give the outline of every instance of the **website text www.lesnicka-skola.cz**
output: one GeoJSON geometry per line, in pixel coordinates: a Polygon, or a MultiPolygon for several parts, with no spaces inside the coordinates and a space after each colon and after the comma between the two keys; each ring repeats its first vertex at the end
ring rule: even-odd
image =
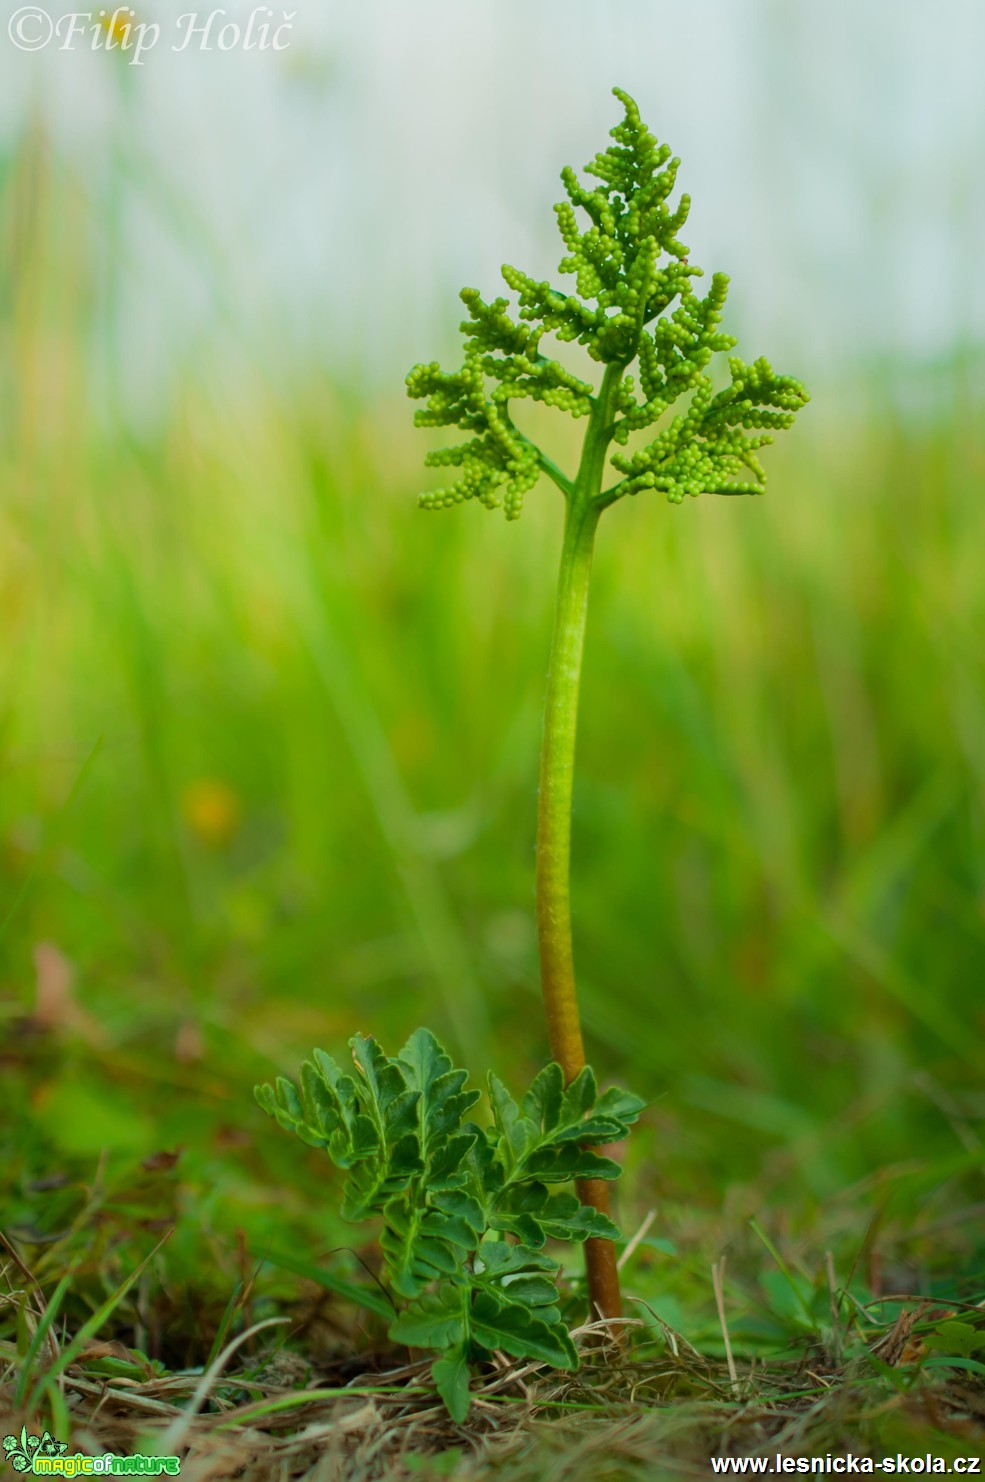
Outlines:
{"type": "Polygon", "coordinates": [[[908,1475],[945,1474],[965,1476],[982,1476],[982,1457],[958,1457],[949,1459],[928,1454],[921,1456],[906,1456],[898,1454],[878,1459],[851,1455],[831,1455],[809,1458],[778,1455],[774,1457],[718,1457],[710,1459],[712,1474],[732,1475],[877,1474],[908,1475]]]}

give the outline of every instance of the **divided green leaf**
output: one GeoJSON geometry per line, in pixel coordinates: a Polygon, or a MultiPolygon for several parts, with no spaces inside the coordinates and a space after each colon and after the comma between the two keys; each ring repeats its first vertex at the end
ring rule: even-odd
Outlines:
{"type": "Polygon", "coordinates": [[[624,1091],[607,1091],[599,1098],[593,1073],[586,1068],[567,1089],[558,1065],[546,1065],[518,1104],[495,1075],[488,1078],[492,1125],[484,1127],[466,1119],[480,1098],[429,1030],[419,1029],[395,1058],[388,1058],[374,1040],[357,1035],[350,1043],[355,1073],[348,1074],[319,1049],[302,1065],[299,1084],[283,1078],[255,1090],[258,1104],[281,1125],[327,1153],[345,1174],[341,1214],[352,1222],[378,1217],[386,1283],[400,1307],[388,1330],[394,1340],[438,1354],[431,1373],[451,1416],[461,1420],[468,1411],[470,1367],[495,1351],[566,1369],[577,1365],[577,1356],[562,1316],[556,1283],[560,1266],[544,1249],[548,1240],[618,1239],[616,1225],[560,1186],[585,1177],[617,1178],[620,1167],[595,1149],[624,1137],[644,1104],[624,1091]]]}

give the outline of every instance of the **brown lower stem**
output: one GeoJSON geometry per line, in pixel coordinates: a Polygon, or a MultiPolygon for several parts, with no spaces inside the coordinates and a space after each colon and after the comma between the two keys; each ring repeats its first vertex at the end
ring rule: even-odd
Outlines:
{"type": "MultiPolygon", "coordinates": [[[[622,1317],[622,1304],[615,1245],[609,1240],[590,1239],[586,1243],[586,1267],[591,1315],[603,1319],[613,1319],[622,1317]]],[[[604,1180],[581,1180],[576,1186],[578,1196],[582,1203],[593,1207],[606,1215],[610,1213],[609,1187],[604,1180]]]]}

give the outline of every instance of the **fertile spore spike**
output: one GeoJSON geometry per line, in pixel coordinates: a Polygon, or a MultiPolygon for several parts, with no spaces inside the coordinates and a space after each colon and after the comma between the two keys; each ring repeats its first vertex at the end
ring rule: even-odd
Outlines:
{"type": "MultiPolygon", "coordinates": [[[[585,167],[597,185],[584,186],[570,167],[561,172],[567,199],[554,207],[565,252],[558,270],[575,281],[568,293],[508,265],[501,272],[518,305],[512,312],[506,297],[486,303],[476,289],[465,289],[464,360],[460,370],[445,373],[437,363],[416,366],[406,378],[409,395],[426,403],[415,415],[416,426],[457,426],[467,440],[427,456],[427,465],[460,470],[450,485],[420,495],[423,508],[443,508],[472,499],[517,519],[526,494],[545,473],[563,493],[566,509],[541,756],[537,838],[537,912],[542,985],[552,1055],[569,1083],[577,1079],[585,1061],[575,985],[570,916],[570,835],[577,705],[595,530],[602,511],[627,495],[653,489],[679,505],[686,496],[758,494],[766,482],[758,452],[809,400],[799,380],[775,373],[764,357],[749,364],[730,354],[737,341],[720,328],[729,286],[727,275],[715,272],[703,297],[694,292],[693,281],[704,275],[679,237],[691,205],[685,193],[672,205],[680,161],[648,131],[630,94],[615,88],[625,114],[609,133],[613,142],[585,167]],[[578,470],[568,475],[514,424],[510,404],[525,398],[557,407],[586,422],[578,470]],[[578,343],[604,371],[597,388],[542,352],[548,334],[563,343],[578,343]],[[709,370],[715,356],[726,356],[729,384],[716,392],[709,370]],[[642,445],[629,450],[630,437],[653,430],[642,445]]],[[[617,1317],[621,1309],[614,1246],[595,1238],[588,1245],[589,1298],[601,1317],[617,1317]]],[[[605,1215],[608,1207],[605,1183],[589,1179],[579,1186],[580,1200],[605,1215]]]]}
{"type": "Polygon", "coordinates": [[[631,434],[653,427],[682,398],[690,396],[687,407],[633,454],[615,452],[608,461],[621,478],[590,496],[607,504],[644,489],[661,490],[673,504],[703,492],[732,495],[762,492],[766,478],[756,455],[809,399],[798,379],[776,374],[764,358],[750,365],[729,356],[730,385],[715,394],[708,368],[714,356],[732,351],[737,341],[719,329],[730,280],[716,272],[704,298],[694,293],[691,280],[704,275],[678,237],[691,205],[686,193],[671,207],[680,161],[645,128],[633,98],[616,87],[625,117],[610,131],[614,142],[585,168],[601,184],[589,190],[567,166],[561,176],[568,199],[554,207],[565,251],[558,272],[574,277],[574,292],[564,292],[507,264],[501,274],[519,303],[515,319],[505,297],[486,303],[475,288],[461,291],[470,317],[462,324],[465,358],[459,371],[445,373],[436,362],[416,366],[407,377],[408,394],[427,403],[415,415],[416,426],[456,426],[471,435],[464,443],[427,455],[427,465],[460,468],[460,476],[447,486],[420,495],[422,508],[443,508],[473,498],[515,520],[521,512],[524,496],[544,472],[568,494],[571,483],[513,423],[509,403],[529,398],[585,418],[597,404],[596,388],[541,352],[544,335],[582,345],[594,362],[619,369],[606,440],[624,448],[631,434]],[[637,361],[640,381],[626,372],[637,361]],[[578,212],[591,223],[581,231],[578,212]]]}

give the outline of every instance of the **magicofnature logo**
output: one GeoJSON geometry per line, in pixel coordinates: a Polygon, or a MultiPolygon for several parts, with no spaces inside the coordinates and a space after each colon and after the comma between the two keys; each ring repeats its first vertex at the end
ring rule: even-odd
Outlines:
{"type": "Polygon", "coordinates": [[[73,1455],[67,1454],[67,1443],[55,1440],[47,1431],[40,1436],[28,1434],[24,1426],[19,1437],[10,1434],[3,1439],[3,1452],[15,1471],[35,1475],[53,1474],[70,1477],[96,1474],[158,1476],[164,1475],[175,1476],[179,1474],[181,1462],[177,1456],[151,1456],[140,1453],[124,1456],[108,1453],[94,1457],[77,1452],[73,1455]]]}

